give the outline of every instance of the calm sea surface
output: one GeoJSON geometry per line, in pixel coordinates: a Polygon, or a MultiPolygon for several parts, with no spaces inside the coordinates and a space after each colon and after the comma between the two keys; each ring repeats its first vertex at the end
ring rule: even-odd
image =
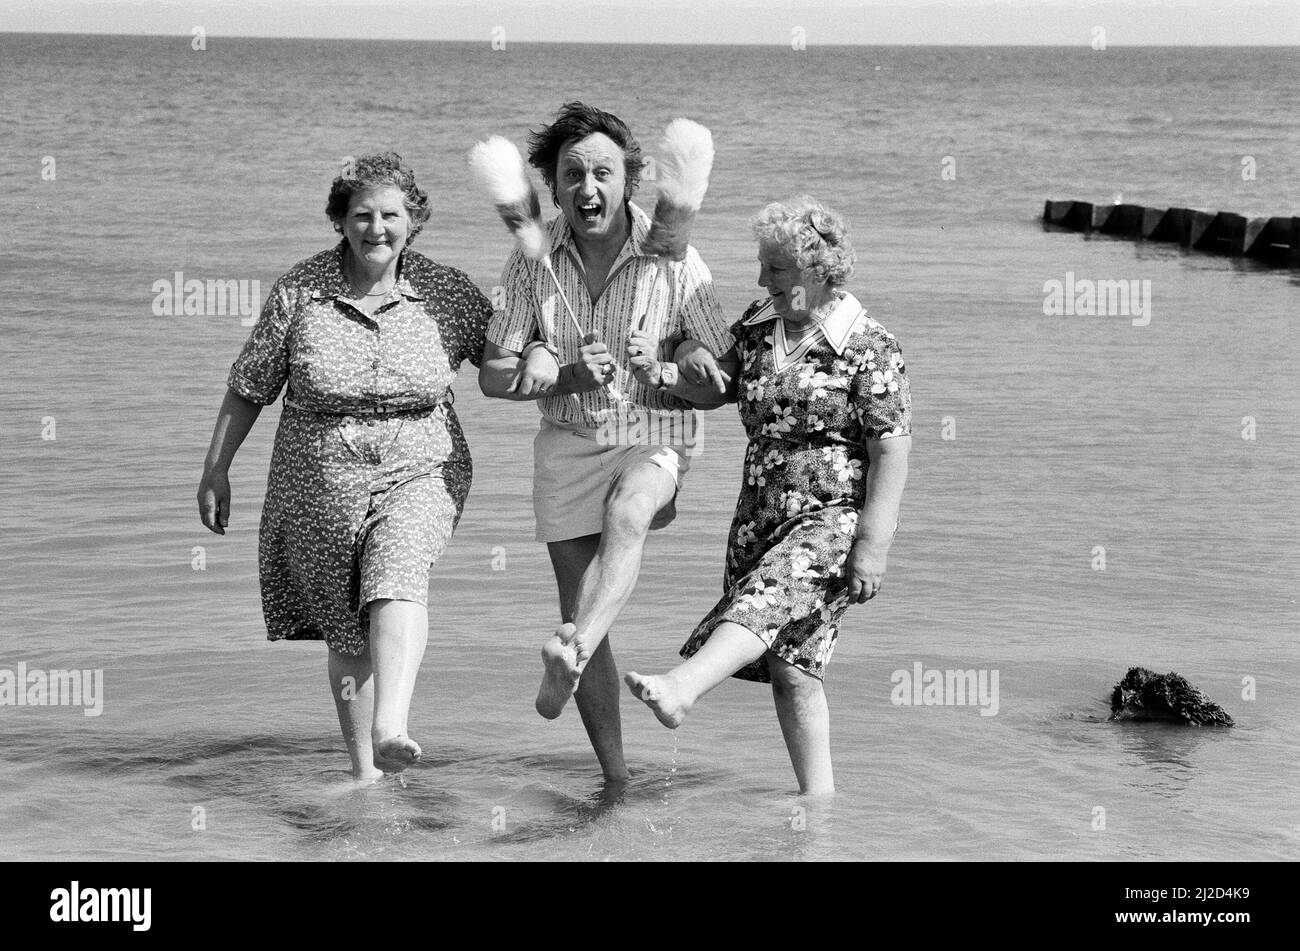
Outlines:
{"type": "MultiPolygon", "coordinates": [[[[1173,248],[1044,231],[1035,219],[1047,197],[1200,206],[1256,215],[1300,215],[1300,57],[1295,50],[612,47],[264,40],[153,38],[0,35],[5,223],[0,281],[0,667],[103,669],[103,715],[68,708],[0,706],[0,858],[354,859],[1295,858],[1300,544],[1300,276],[1173,248]],[[228,367],[248,331],[237,316],[155,316],[155,280],[272,280],[336,239],[322,209],[340,158],[384,147],[401,151],[433,198],[434,216],[416,247],[492,288],[511,244],[465,175],[464,154],[476,139],[500,132],[517,141],[574,97],[623,115],[650,151],[666,121],[687,114],[714,130],[718,160],[695,238],[731,315],[759,294],[747,219],[763,202],[807,190],[838,206],[852,223],[861,262],[850,287],[904,344],[916,405],[912,468],[884,595],[849,615],[828,679],[838,796],[802,815],[768,691],[735,681],[713,692],[674,735],[629,697],[622,707],[634,783],[619,802],[602,795],[596,763],[574,712],[548,724],[532,713],[540,644],[558,620],[546,551],[532,540],[530,489],[535,408],[483,400],[468,369],[457,391],[477,475],[460,531],[434,573],[430,642],[411,717],[427,758],[405,780],[350,792],[320,644],[266,643],[257,589],[256,532],[278,407],[266,410],[234,465],[231,532],[221,539],[200,527],[193,497],[228,367]],[[1240,726],[1220,731],[1104,723],[1107,689],[1133,664],[1182,672],[1228,708],[1240,726]],[[1074,278],[1150,280],[1151,323],[1138,328],[1125,316],[1044,317],[1044,282],[1074,278]],[[999,672],[999,711],[891,703],[891,674],[915,665],[999,672]]],[[[717,596],[744,441],[733,407],[712,413],[673,528],[650,538],[640,585],[612,635],[620,667],[660,671],[717,596]]]]}

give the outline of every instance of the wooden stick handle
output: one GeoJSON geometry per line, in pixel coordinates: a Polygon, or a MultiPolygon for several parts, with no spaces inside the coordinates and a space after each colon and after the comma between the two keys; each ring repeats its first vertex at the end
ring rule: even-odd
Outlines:
{"type": "MultiPolygon", "coordinates": [[[[566,296],[556,273],[553,268],[549,255],[543,257],[542,261],[554,284],[567,313],[571,320],[578,334],[580,344],[585,342],[585,333],[574,312],[566,296]]],[[[603,388],[610,395],[617,398],[621,398],[614,388],[612,382],[604,384],[603,388]]]]}
{"type": "Polygon", "coordinates": [[[579,335],[579,340],[583,340],[585,334],[566,296],[556,273],[553,267],[548,254],[542,261],[554,284],[567,313],[579,335]]]}

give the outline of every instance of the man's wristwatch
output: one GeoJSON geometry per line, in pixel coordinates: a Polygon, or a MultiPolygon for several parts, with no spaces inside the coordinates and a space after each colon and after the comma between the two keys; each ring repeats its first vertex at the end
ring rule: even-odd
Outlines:
{"type": "Polygon", "coordinates": [[[667,362],[659,363],[660,379],[656,389],[661,390],[665,390],[675,385],[678,381],[679,376],[678,367],[675,363],[667,362]]]}

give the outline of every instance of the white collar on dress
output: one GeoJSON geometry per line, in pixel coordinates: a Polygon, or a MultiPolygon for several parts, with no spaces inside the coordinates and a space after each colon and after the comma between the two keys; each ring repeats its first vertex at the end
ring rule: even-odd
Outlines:
{"type": "MultiPolygon", "coordinates": [[[[851,293],[846,292],[831,314],[796,348],[796,354],[790,354],[790,359],[801,358],[816,340],[825,339],[838,355],[842,356],[849,339],[857,327],[861,316],[865,314],[865,309],[851,293]]],[[[747,327],[774,320],[776,324],[774,332],[774,351],[779,363],[786,354],[786,345],[783,321],[773,308],[770,297],[754,315],[744,322],[747,327]]]]}

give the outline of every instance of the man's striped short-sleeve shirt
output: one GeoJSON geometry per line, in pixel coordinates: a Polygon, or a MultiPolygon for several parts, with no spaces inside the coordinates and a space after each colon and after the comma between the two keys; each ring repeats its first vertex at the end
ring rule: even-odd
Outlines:
{"type": "MultiPolygon", "coordinates": [[[[584,332],[598,331],[618,366],[613,386],[580,394],[544,397],[537,402],[543,414],[556,422],[595,428],[613,412],[625,411],[627,403],[650,410],[671,410],[674,406],[664,395],[639,383],[631,374],[625,351],[627,336],[644,321],[644,331],[661,341],[689,338],[698,340],[720,357],[735,343],[714,292],[711,274],[692,246],[682,262],[663,261],[640,251],[651,227],[649,217],[630,201],[631,233],[610,269],[607,285],[596,304],[590,300],[572,231],[562,213],[548,224],[550,255],[555,274],[584,332]]],[[[516,247],[506,264],[501,293],[486,337],[503,348],[518,352],[530,341],[543,338],[556,346],[562,364],[580,361],[582,341],[557,292],[556,284],[540,262],[530,261],[516,247]]],[[[661,350],[660,359],[671,359],[671,353],[661,350]]]]}

